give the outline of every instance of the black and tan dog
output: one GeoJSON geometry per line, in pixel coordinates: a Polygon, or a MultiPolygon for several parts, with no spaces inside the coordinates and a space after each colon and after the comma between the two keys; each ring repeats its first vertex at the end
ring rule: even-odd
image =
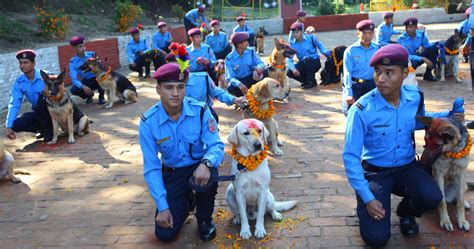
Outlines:
{"type": "Polygon", "coordinates": [[[448,118],[436,118],[417,116],[416,120],[421,123],[426,127],[426,131],[424,139],[426,144],[421,159],[421,164],[428,173],[432,174],[443,195],[443,199],[438,208],[440,216],[440,225],[444,230],[453,231],[453,226],[450,220],[447,209],[447,202],[457,202],[456,214],[458,226],[461,230],[468,231],[471,227],[465,216],[465,208],[470,209],[469,203],[465,200],[464,195],[468,188],[466,181],[467,168],[470,160],[471,138],[465,126],[457,120],[448,118]]]}
{"type": "Polygon", "coordinates": [[[116,100],[116,95],[121,100],[125,101],[125,105],[126,104],[137,102],[137,92],[135,87],[126,77],[121,74],[111,70],[111,67],[106,69],[100,62],[97,58],[88,58],[84,64],[79,67],[80,70],[87,71],[92,71],[96,75],[96,79],[100,87],[106,92],[107,100],[105,104],[105,108],[107,109],[112,107],[116,100]]]}
{"type": "Polygon", "coordinates": [[[269,77],[274,79],[278,81],[287,92],[290,93],[291,89],[290,85],[287,80],[287,74],[288,68],[286,63],[286,59],[293,57],[297,52],[289,46],[291,45],[284,43],[283,38],[280,39],[274,38],[274,44],[275,46],[272,52],[269,56],[268,60],[269,64],[268,71],[269,77]]]}
{"type": "Polygon", "coordinates": [[[461,32],[455,29],[454,34],[449,37],[444,44],[444,51],[440,51],[439,67],[440,81],[445,82],[446,81],[445,77],[448,76],[453,75],[458,83],[462,83],[464,81],[460,78],[459,71],[460,47],[465,41],[467,37],[461,32]]]}
{"type": "Polygon", "coordinates": [[[265,35],[268,35],[268,33],[265,29],[265,26],[261,26],[260,25],[259,30],[256,35],[256,42],[255,40],[256,51],[257,53],[262,54],[264,53],[264,41],[265,35]]]}
{"type": "Polygon", "coordinates": [[[57,77],[49,75],[43,71],[40,72],[45,85],[43,93],[46,98],[47,107],[52,120],[53,130],[53,139],[47,144],[55,144],[57,141],[59,133],[59,126],[64,131],[68,133],[68,143],[75,143],[74,133],[82,137],[84,134],[89,132],[89,124],[90,122],[88,118],[78,107],[72,100],[69,95],[64,86],[64,81],[66,74],[65,72],[61,72],[57,77]]]}
{"type": "Polygon", "coordinates": [[[324,69],[320,72],[321,78],[321,85],[326,85],[334,83],[339,83],[340,81],[341,74],[343,70],[343,61],[344,51],[345,51],[347,47],[345,46],[338,46],[333,49],[331,55],[327,59],[325,63],[324,69]]]}

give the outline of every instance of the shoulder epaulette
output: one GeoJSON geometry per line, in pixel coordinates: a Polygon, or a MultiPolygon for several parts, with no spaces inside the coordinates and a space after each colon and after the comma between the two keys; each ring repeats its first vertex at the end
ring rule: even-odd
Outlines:
{"type": "Polygon", "coordinates": [[[355,104],[360,110],[364,110],[365,107],[361,104],[358,102],[355,103],[355,104]]]}
{"type": "Polygon", "coordinates": [[[157,111],[159,110],[159,106],[157,105],[154,106],[141,115],[142,122],[143,121],[145,121],[152,115],[157,111]]]}

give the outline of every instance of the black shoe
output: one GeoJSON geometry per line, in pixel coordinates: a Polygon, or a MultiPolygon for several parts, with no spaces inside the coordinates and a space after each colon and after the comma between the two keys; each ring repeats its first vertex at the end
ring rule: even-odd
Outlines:
{"type": "Polygon", "coordinates": [[[417,236],[419,232],[419,227],[417,223],[416,222],[415,217],[411,216],[407,216],[405,217],[400,217],[400,230],[402,234],[406,237],[412,238],[417,236]]]}
{"type": "Polygon", "coordinates": [[[40,132],[39,132],[35,135],[35,139],[40,139],[44,137],[44,135],[40,132]]]}
{"type": "Polygon", "coordinates": [[[150,74],[146,74],[145,77],[146,78],[151,78],[150,74]]]}
{"type": "Polygon", "coordinates": [[[92,103],[93,99],[92,101],[92,97],[88,97],[87,99],[86,97],[86,103],[92,103]]]}
{"type": "Polygon", "coordinates": [[[194,210],[196,206],[196,200],[195,193],[193,191],[189,191],[189,196],[188,203],[189,211],[191,214],[194,210]]]}
{"type": "Polygon", "coordinates": [[[98,103],[100,105],[102,105],[106,103],[105,99],[103,98],[99,98],[98,103]]]}
{"type": "Polygon", "coordinates": [[[431,82],[437,81],[437,78],[433,76],[431,72],[427,71],[427,73],[426,71],[423,77],[423,79],[429,81],[433,81],[431,82]]]}
{"type": "Polygon", "coordinates": [[[49,142],[53,139],[53,135],[44,135],[43,141],[45,142],[49,142]]]}
{"type": "Polygon", "coordinates": [[[474,129],[474,121],[470,121],[465,124],[468,129],[474,129]]]}
{"type": "Polygon", "coordinates": [[[138,76],[139,78],[143,78],[143,73],[139,73],[138,76]]]}
{"type": "Polygon", "coordinates": [[[464,63],[468,63],[469,61],[468,56],[463,56],[462,61],[464,63]]]}
{"type": "Polygon", "coordinates": [[[202,222],[198,223],[198,229],[200,236],[201,240],[207,242],[213,240],[216,236],[216,228],[214,223],[212,220],[209,222],[202,222]]]}

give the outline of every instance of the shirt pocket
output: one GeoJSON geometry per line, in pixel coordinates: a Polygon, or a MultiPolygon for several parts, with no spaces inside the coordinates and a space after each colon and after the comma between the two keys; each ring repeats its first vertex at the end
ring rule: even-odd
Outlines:
{"type": "Polygon", "coordinates": [[[186,135],[184,141],[185,139],[185,144],[186,150],[189,154],[192,159],[197,159],[195,160],[201,159],[201,158],[204,153],[204,148],[203,144],[201,140],[200,134],[199,132],[195,132],[186,135]]]}
{"type": "Polygon", "coordinates": [[[360,66],[363,60],[363,57],[361,56],[352,56],[352,59],[354,67],[356,67],[360,66]]]}
{"type": "Polygon", "coordinates": [[[413,119],[412,121],[407,121],[403,127],[404,127],[404,131],[402,133],[403,139],[401,140],[405,143],[411,143],[413,139],[412,135],[415,131],[416,123],[413,119]]]}
{"type": "Polygon", "coordinates": [[[160,153],[165,157],[165,158],[170,157],[170,153],[171,155],[174,148],[174,139],[170,137],[165,141],[161,141],[159,140],[157,141],[160,153]]]}
{"type": "Polygon", "coordinates": [[[382,149],[389,148],[391,143],[392,145],[395,140],[395,136],[390,126],[384,126],[380,127],[375,127],[373,130],[373,139],[372,144],[375,149],[382,149]]]}

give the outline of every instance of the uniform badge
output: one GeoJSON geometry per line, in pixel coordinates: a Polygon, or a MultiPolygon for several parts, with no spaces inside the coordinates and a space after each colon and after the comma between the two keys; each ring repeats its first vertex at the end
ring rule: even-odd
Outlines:
{"type": "Polygon", "coordinates": [[[389,65],[391,61],[390,58],[386,57],[385,57],[382,62],[383,64],[388,65],[389,65]]]}
{"type": "Polygon", "coordinates": [[[22,56],[23,58],[27,58],[27,54],[25,53],[23,53],[22,56]]]}
{"type": "Polygon", "coordinates": [[[157,141],[157,143],[158,145],[171,139],[169,138],[171,137],[168,137],[161,139],[157,141]]]}
{"type": "Polygon", "coordinates": [[[215,120],[213,118],[209,118],[208,121],[208,128],[210,132],[214,133],[216,131],[216,127],[215,120]]]}

